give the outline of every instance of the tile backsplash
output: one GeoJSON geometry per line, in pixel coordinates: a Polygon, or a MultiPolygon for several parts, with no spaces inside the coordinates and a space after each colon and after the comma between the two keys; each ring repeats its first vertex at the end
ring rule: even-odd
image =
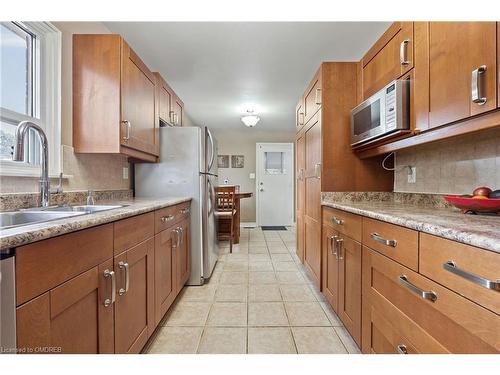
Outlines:
{"type": "Polygon", "coordinates": [[[403,192],[451,194],[471,194],[474,188],[480,186],[487,186],[493,189],[500,189],[500,129],[493,129],[479,133],[433,143],[399,151],[396,154],[395,161],[394,192],[403,192]],[[408,165],[416,167],[416,183],[408,183],[408,165]]]}

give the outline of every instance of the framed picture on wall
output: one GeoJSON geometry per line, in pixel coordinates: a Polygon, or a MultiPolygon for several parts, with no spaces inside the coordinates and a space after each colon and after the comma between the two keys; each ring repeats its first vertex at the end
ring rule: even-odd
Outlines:
{"type": "Polygon", "coordinates": [[[218,155],[217,158],[217,162],[218,168],[229,168],[229,155],[218,155]]]}
{"type": "Polygon", "coordinates": [[[244,155],[232,155],[231,158],[231,167],[234,168],[244,168],[244,155]]]}

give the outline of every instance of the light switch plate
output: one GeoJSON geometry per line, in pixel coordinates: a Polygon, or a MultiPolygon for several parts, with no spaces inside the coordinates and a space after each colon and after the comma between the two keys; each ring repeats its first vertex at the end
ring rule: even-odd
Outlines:
{"type": "Polygon", "coordinates": [[[409,166],[408,175],[408,183],[416,183],[416,167],[414,166],[409,166]]]}
{"type": "Polygon", "coordinates": [[[123,179],[129,179],[129,171],[128,167],[124,167],[123,170],[123,179]]]}

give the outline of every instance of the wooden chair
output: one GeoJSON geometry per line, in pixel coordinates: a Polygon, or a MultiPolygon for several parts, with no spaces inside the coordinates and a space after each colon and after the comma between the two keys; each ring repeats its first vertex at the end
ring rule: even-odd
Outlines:
{"type": "Polygon", "coordinates": [[[218,240],[229,240],[230,244],[230,252],[231,254],[235,235],[234,230],[234,218],[236,213],[235,204],[235,198],[236,186],[221,186],[215,188],[216,204],[216,208],[215,215],[218,221],[217,230],[217,236],[218,240]]]}

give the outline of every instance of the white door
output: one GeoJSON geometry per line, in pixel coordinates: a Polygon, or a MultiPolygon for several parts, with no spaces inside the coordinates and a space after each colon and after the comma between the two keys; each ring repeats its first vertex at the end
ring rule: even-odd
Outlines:
{"type": "Polygon", "coordinates": [[[293,203],[294,199],[293,192],[293,143],[256,143],[256,175],[257,225],[262,226],[288,226],[293,224],[293,203]]]}

